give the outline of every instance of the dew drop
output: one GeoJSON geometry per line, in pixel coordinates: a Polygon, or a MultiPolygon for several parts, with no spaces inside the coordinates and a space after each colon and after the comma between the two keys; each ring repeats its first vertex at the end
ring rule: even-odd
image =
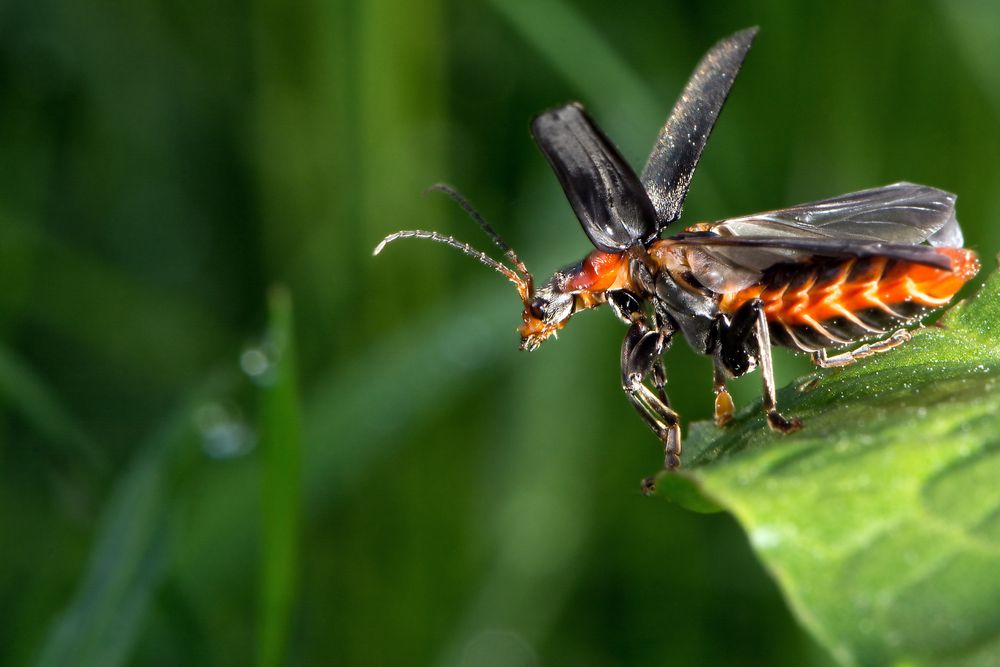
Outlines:
{"type": "Polygon", "coordinates": [[[245,422],[239,411],[217,402],[204,404],[196,409],[194,415],[194,422],[200,436],[202,449],[212,459],[226,459],[242,456],[252,450],[255,444],[255,433],[245,422]]]}
{"type": "Polygon", "coordinates": [[[275,355],[272,348],[266,344],[246,348],[241,354],[239,361],[242,371],[258,386],[266,387],[273,384],[277,373],[275,355]]]}

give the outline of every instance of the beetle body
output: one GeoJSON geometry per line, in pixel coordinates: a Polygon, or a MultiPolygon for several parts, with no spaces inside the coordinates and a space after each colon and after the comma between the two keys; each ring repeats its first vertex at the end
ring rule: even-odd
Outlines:
{"type": "Polygon", "coordinates": [[[857,259],[818,261],[804,267],[796,264],[778,265],[769,270],[759,283],[722,297],[719,312],[731,315],[751,299],[761,299],[773,342],[796,350],[813,353],[826,348],[834,348],[890,333],[893,328],[905,325],[948,303],[954,295],[978,270],[978,260],[972,251],[961,248],[942,248],[937,251],[948,258],[953,268],[946,270],[884,257],[857,259]]]}
{"type": "Polygon", "coordinates": [[[493,239],[513,264],[513,269],[454,239],[426,231],[398,232],[384,239],[375,252],[399,237],[421,237],[447,243],[506,275],[516,285],[524,305],[520,330],[522,349],[533,350],[562,328],[576,312],[606,304],[629,327],[621,348],[622,388],[640,416],[663,443],[667,468],[680,465],[681,443],[678,415],[669,407],[662,355],[678,333],[697,351],[714,359],[715,422],[722,427],[734,409],[725,382],[759,367],[763,382],[763,408],[772,429],[788,433],[802,426],[798,419],[784,417],[777,409],[771,354],[772,344],[811,354],[819,367],[841,366],[892,348],[910,338],[904,327],[949,301],[979,268],[975,253],[962,247],[963,237],[955,216],[955,195],[935,188],[902,182],[778,210],[689,226],[670,236],[661,233],[679,219],[690,181],[709,136],[757,30],[747,29],[718,42],[699,63],[661,131],[641,175],[636,175],[617,149],[577,102],[539,114],[532,123],[532,136],[555,173],[581,225],[595,247],[583,260],[559,271],[538,287],[518,256],[459,194],[447,186],[435,186],[456,200],[493,239]],[[857,349],[828,356],[828,350],[866,342],[857,349]]]}

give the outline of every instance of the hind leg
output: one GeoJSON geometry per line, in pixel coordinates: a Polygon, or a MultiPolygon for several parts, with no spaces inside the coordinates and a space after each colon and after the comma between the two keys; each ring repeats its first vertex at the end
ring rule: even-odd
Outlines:
{"type": "Polygon", "coordinates": [[[890,350],[911,339],[913,334],[904,329],[900,329],[884,340],[860,346],[859,348],[830,357],[826,356],[826,351],[822,349],[814,353],[812,358],[815,365],[824,368],[844,367],[864,358],[872,356],[890,350]]]}
{"type": "Polygon", "coordinates": [[[784,433],[790,433],[801,427],[801,421],[795,418],[786,418],[777,409],[776,391],[773,370],[769,329],[762,302],[757,298],[743,304],[733,316],[728,325],[721,333],[721,344],[716,361],[718,378],[720,366],[736,378],[756,366],[760,369],[763,386],[762,406],[770,429],[784,433]]]}

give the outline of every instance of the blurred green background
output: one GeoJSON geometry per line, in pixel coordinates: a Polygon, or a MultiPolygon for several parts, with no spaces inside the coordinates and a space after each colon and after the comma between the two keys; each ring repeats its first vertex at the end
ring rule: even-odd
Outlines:
{"type": "MultiPolygon", "coordinates": [[[[488,248],[488,241],[444,196],[419,194],[429,183],[448,180],[468,195],[541,277],[583,255],[589,247],[526,128],[533,113],[573,98],[583,101],[638,168],[693,65],[715,40],[751,24],[762,29],[692,184],[685,220],[716,219],[906,179],[954,190],[967,239],[991,269],[1000,240],[1000,5],[984,2],[699,3],[538,0],[197,3],[8,0],[0,5],[0,634],[0,664],[336,664],[533,665],[537,664],[826,665],[829,659],[798,627],[734,521],[724,515],[697,515],[639,494],[638,481],[661,463],[657,445],[620,393],[617,365],[622,328],[607,312],[578,317],[559,340],[530,355],[516,351],[519,299],[506,281],[457,253],[430,243],[402,242],[374,260],[370,250],[383,235],[401,228],[432,228],[488,248]]],[[[679,344],[668,356],[672,400],[687,421],[708,417],[712,403],[710,365],[679,344]]],[[[757,374],[736,384],[738,404],[755,399],[757,374]]],[[[801,359],[779,356],[784,381],[805,369],[801,359]]]]}

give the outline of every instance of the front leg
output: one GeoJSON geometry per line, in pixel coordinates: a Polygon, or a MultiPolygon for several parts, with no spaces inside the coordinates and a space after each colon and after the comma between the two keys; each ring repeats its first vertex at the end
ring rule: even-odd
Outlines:
{"type": "MultiPolygon", "coordinates": [[[[625,290],[613,291],[609,296],[608,302],[615,316],[627,325],[632,325],[638,322],[646,323],[646,316],[643,311],[643,306],[638,296],[625,290]]],[[[654,361],[652,372],[652,385],[662,403],[669,407],[670,403],[665,390],[666,380],[666,373],[662,357],[660,354],[654,361]]],[[[664,331],[671,331],[672,329],[659,314],[654,314],[654,325],[657,330],[664,331]]],[[[647,325],[643,324],[642,330],[648,330],[647,325]]]]}
{"type": "Polygon", "coordinates": [[[664,380],[661,357],[669,343],[673,332],[660,329],[650,329],[643,318],[634,322],[623,342],[621,360],[623,389],[635,409],[664,445],[665,467],[672,470],[680,465],[681,439],[678,415],[669,406],[663,386],[664,380]],[[652,391],[644,382],[650,376],[655,381],[657,392],[652,391]]]}

